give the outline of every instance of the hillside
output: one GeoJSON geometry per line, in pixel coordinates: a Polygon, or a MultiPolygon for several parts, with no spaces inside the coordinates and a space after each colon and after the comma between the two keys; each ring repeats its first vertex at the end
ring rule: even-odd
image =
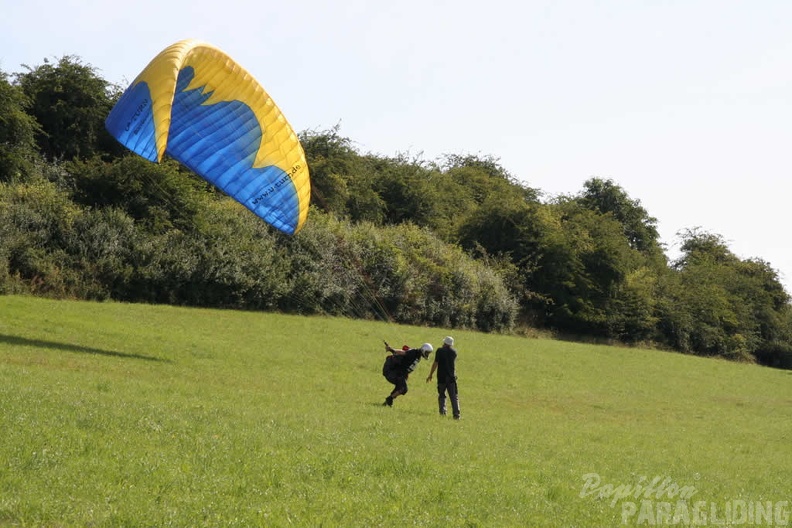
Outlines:
{"type": "Polygon", "coordinates": [[[707,522],[740,514],[763,515],[768,504],[776,522],[789,512],[790,441],[792,430],[792,386],[789,372],[678,354],[454,331],[460,356],[458,364],[463,420],[456,422],[436,416],[434,387],[423,382],[429,366],[422,364],[410,381],[410,392],[391,409],[379,406],[389,387],[380,374],[383,337],[394,343],[440,342],[447,330],[342,319],[129,304],[56,301],[30,297],[1,296],[0,309],[0,525],[53,526],[395,526],[598,526],[647,524],[665,524],[665,504],[692,520],[696,503],[706,507],[707,522]],[[654,481],[661,483],[637,499],[614,495],[654,481]]]}

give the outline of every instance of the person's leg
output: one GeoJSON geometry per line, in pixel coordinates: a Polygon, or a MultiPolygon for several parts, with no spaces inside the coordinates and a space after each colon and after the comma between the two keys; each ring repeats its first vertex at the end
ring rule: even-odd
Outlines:
{"type": "Polygon", "coordinates": [[[397,377],[399,378],[394,378],[392,382],[395,386],[393,390],[390,395],[386,399],[384,405],[391,406],[393,405],[393,401],[397,396],[403,395],[407,393],[408,389],[405,377],[397,377]]]}
{"type": "Polygon", "coordinates": [[[446,386],[444,383],[438,382],[437,386],[438,394],[438,406],[440,415],[446,415],[446,406],[445,402],[446,398],[445,394],[446,390],[446,386]]]}
{"type": "Polygon", "coordinates": [[[460,419],[460,409],[458,397],[457,386],[456,381],[452,381],[446,385],[451,403],[453,415],[455,419],[460,419]]]}
{"type": "Polygon", "coordinates": [[[382,404],[385,406],[392,406],[393,404],[393,395],[396,390],[395,387],[391,392],[385,399],[384,403],[382,404]]]}
{"type": "Polygon", "coordinates": [[[400,380],[399,376],[391,373],[387,373],[386,378],[388,382],[394,385],[394,387],[390,394],[387,396],[383,404],[385,406],[393,406],[393,399],[400,394],[399,389],[400,384],[400,380]]]}

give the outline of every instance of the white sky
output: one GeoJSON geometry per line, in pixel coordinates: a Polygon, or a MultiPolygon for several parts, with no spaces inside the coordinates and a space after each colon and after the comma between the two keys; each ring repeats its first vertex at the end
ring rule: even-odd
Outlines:
{"type": "Polygon", "coordinates": [[[611,178],[659,220],[658,227],[670,257],[678,256],[678,230],[696,227],[721,235],[740,258],[762,258],[779,271],[788,291],[792,291],[792,243],[785,234],[792,165],[792,0],[489,0],[421,0],[265,1],[149,0],[110,3],[103,0],[0,0],[0,69],[11,74],[65,55],[76,55],[99,70],[104,79],[126,86],[161,49],[185,37],[210,41],[236,59],[262,83],[297,131],[327,129],[337,124],[362,153],[389,155],[407,153],[431,161],[445,153],[493,155],[515,176],[549,195],[579,192],[589,177],[611,178]]]}

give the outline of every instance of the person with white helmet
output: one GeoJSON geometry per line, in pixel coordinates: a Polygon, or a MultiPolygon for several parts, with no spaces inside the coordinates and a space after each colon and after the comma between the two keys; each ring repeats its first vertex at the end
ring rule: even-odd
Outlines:
{"type": "Polygon", "coordinates": [[[446,392],[450,400],[454,419],[460,419],[460,411],[457,386],[457,380],[455,368],[455,363],[457,356],[457,351],[453,348],[454,340],[452,336],[446,336],[443,341],[443,346],[439,348],[435,356],[435,360],[431,368],[429,375],[426,380],[428,383],[432,379],[434,372],[437,371],[437,378],[438,400],[439,411],[442,416],[446,415],[446,392]]]}
{"type": "Polygon", "coordinates": [[[408,390],[407,381],[410,373],[415,369],[422,359],[428,359],[429,355],[433,350],[432,344],[424,343],[420,348],[416,349],[405,347],[401,349],[395,349],[385,343],[386,351],[392,355],[387,358],[383,368],[383,375],[388,381],[394,385],[394,388],[383,404],[385,406],[392,406],[395,398],[402,395],[406,394],[408,390]]]}

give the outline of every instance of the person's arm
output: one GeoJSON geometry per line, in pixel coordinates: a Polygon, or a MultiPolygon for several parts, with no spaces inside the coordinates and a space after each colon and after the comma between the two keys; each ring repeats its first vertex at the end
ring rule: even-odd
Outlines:
{"type": "Polygon", "coordinates": [[[430,372],[426,380],[426,382],[432,381],[431,380],[436,369],[438,365],[438,361],[434,361],[431,368],[430,372]]]}
{"type": "Polygon", "coordinates": [[[390,346],[391,345],[386,345],[386,351],[387,351],[395,355],[399,355],[402,356],[407,352],[401,349],[395,349],[390,346]]]}

